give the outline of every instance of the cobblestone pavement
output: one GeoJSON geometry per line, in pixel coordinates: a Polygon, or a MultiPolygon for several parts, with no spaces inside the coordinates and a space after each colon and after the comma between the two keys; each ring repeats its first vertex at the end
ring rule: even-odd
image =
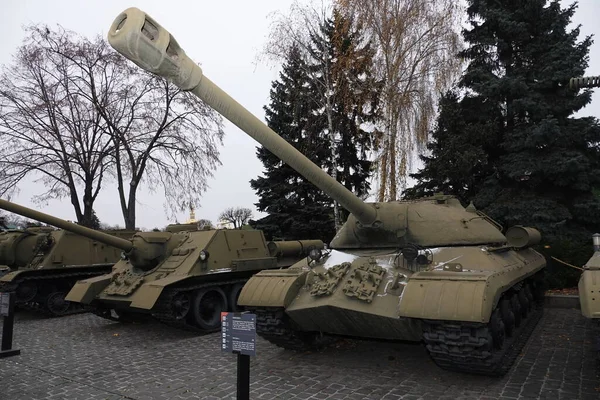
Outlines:
{"type": "MultiPolygon", "coordinates": [[[[544,399],[600,399],[600,367],[595,363],[594,334],[591,322],[580,316],[579,310],[545,309],[545,315],[509,374],[502,378],[481,377],[443,371],[432,362],[422,345],[348,340],[321,352],[299,354],[282,350],[260,339],[257,346],[258,354],[251,363],[252,399],[544,399]]],[[[235,399],[236,360],[234,355],[220,353],[219,334],[197,336],[152,322],[137,324],[118,324],[87,313],[56,319],[46,319],[25,313],[18,314],[15,329],[15,347],[22,349],[22,355],[0,360],[0,400],[25,399],[235,399]]]]}

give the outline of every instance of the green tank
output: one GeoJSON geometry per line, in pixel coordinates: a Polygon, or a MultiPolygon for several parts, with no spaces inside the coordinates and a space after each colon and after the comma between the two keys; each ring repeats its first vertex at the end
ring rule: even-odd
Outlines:
{"type": "Polygon", "coordinates": [[[543,256],[530,247],[540,242],[540,233],[534,229],[520,226],[512,227],[504,234],[496,223],[471,205],[465,209],[455,197],[442,195],[413,201],[365,203],[303,155],[203,75],[201,68],[189,58],[170,34],[153,19],[135,7],[122,12],[112,24],[108,36],[109,43],[119,52],[142,68],[169,79],[181,89],[190,91],[310,181],[351,213],[345,224],[334,238],[329,249],[311,251],[309,257],[286,269],[265,270],[252,277],[242,290],[237,304],[256,313],[258,335],[286,349],[303,350],[319,347],[335,336],[424,342],[435,362],[445,369],[500,376],[508,370],[542,315],[544,294],[542,274],[546,264],[543,256]]]}
{"type": "MultiPolygon", "coordinates": [[[[220,312],[225,311],[239,311],[237,299],[243,286],[253,274],[263,269],[288,266],[307,256],[310,250],[325,248],[321,240],[273,242],[267,243],[262,232],[258,230],[199,230],[197,224],[171,224],[164,231],[138,232],[130,236],[129,240],[84,227],[1,199],[0,208],[62,229],[60,234],[68,234],[119,249],[120,259],[115,263],[110,263],[103,274],[73,282],[65,299],[67,303],[79,303],[102,317],[117,321],[136,317],[140,314],[150,315],[168,324],[186,329],[204,332],[220,329],[220,312]]],[[[12,278],[12,272],[1,279],[12,278]]]]}
{"type": "MultiPolygon", "coordinates": [[[[51,316],[59,316],[84,311],[79,305],[65,301],[65,296],[78,279],[84,279],[108,273],[116,261],[120,260],[121,250],[70,232],[49,227],[30,227],[22,230],[7,230],[0,233],[0,271],[0,291],[11,291],[16,293],[16,305],[21,308],[33,309],[51,316]]],[[[116,237],[130,237],[134,232],[117,230],[105,232],[116,237]]]]}
{"type": "MultiPolygon", "coordinates": [[[[578,284],[579,294],[582,314],[587,318],[594,319],[597,333],[596,344],[598,361],[600,358],[600,234],[593,234],[593,243],[594,253],[590,259],[586,264],[578,284]]],[[[600,75],[593,77],[586,77],[572,78],[570,81],[570,87],[576,90],[582,88],[595,88],[600,87],[600,75]]]]}

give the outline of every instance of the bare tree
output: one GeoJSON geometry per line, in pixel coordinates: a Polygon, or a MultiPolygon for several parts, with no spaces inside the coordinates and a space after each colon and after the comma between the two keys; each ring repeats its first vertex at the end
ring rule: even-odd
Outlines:
{"type": "Polygon", "coordinates": [[[248,208],[240,207],[235,208],[231,207],[224,210],[219,216],[219,220],[228,222],[232,223],[235,229],[240,228],[248,223],[248,222],[252,216],[252,210],[248,208]]]}
{"type": "Polygon", "coordinates": [[[402,189],[406,186],[406,179],[410,169],[415,147],[421,151],[427,142],[430,129],[435,118],[437,97],[454,82],[461,70],[461,62],[456,55],[461,47],[459,31],[462,6],[456,0],[336,0],[335,4],[347,15],[352,16],[366,28],[378,50],[375,61],[379,75],[385,86],[381,93],[384,107],[383,135],[379,144],[379,182],[378,201],[397,200],[399,184],[402,189]]]}
{"type": "Polygon", "coordinates": [[[162,186],[167,202],[167,212],[183,211],[191,204],[198,204],[200,196],[207,189],[207,179],[219,162],[218,146],[222,141],[223,134],[221,117],[203,102],[187,92],[181,90],[164,79],[139,70],[131,75],[129,82],[113,93],[113,97],[128,99],[117,108],[113,106],[117,103],[93,96],[92,100],[107,123],[108,129],[113,139],[114,150],[113,155],[120,203],[126,227],[131,230],[135,225],[137,191],[143,181],[152,190],[162,186]]]}
{"type": "Polygon", "coordinates": [[[0,195],[14,191],[25,176],[35,175],[48,190],[35,198],[40,201],[68,196],[73,204],[78,222],[90,226],[93,222],[93,204],[107,176],[116,179],[121,207],[127,229],[135,229],[137,191],[142,183],[152,190],[163,187],[166,200],[166,209],[172,213],[183,210],[187,204],[196,203],[207,186],[206,181],[218,163],[218,147],[223,137],[222,118],[202,102],[164,80],[141,70],[111,49],[103,38],[97,37],[92,41],[60,28],[55,32],[44,26],[34,26],[28,29],[29,35],[15,57],[14,65],[5,70],[0,81],[0,195]]]}
{"type": "Polygon", "coordinates": [[[22,229],[26,228],[30,224],[36,222],[19,216],[13,213],[5,212],[0,212],[0,231],[3,230],[16,228],[17,229],[22,229]]]}
{"type": "Polygon", "coordinates": [[[112,142],[106,131],[106,125],[93,105],[85,99],[94,91],[102,98],[126,75],[126,65],[107,45],[100,37],[91,42],[61,28],[54,32],[44,26],[27,27],[28,36],[17,52],[12,65],[4,69],[0,81],[0,194],[4,196],[16,191],[19,183],[27,176],[33,176],[44,185],[47,190],[33,199],[41,202],[57,198],[68,197],[74,208],[78,223],[88,226],[93,225],[93,205],[111,163],[112,142]]]}
{"type": "Polygon", "coordinates": [[[204,230],[210,230],[214,228],[212,223],[213,222],[207,219],[199,219],[197,222],[199,229],[204,230]]]}

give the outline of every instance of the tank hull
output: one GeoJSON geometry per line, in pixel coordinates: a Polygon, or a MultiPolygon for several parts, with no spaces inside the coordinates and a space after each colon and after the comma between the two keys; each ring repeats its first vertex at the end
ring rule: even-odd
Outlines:
{"type": "Polygon", "coordinates": [[[582,314],[587,318],[600,319],[600,252],[596,252],[592,258],[588,262],[585,269],[580,278],[578,285],[580,300],[582,314]]]}
{"type": "MultiPolygon", "coordinates": [[[[46,235],[48,246],[36,249],[32,254],[27,265],[10,271],[0,276],[0,290],[16,292],[16,307],[28,309],[50,316],[61,316],[86,311],[83,306],[66,301],[65,297],[78,280],[92,278],[109,273],[114,265],[121,257],[121,250],[63,230],[53,230],[40,235],[46,235]]],[[[115,231],[110,234],[119,237],[130,237],[132,232],[125,231],[115,231]]]]}
{"type": "MultiPolygon", "coordinates": [[[[521,300],[524,305],[518,327],[511,330],[515,334],[506,340],[506,346],[496,350],[515,353],[517,344],[522,346],[541,315],[543,299],[541,272],[546,264],[544,258],[532,249],[490,248],[483,246],[456,247],[428,249],[431,262],[426,267],[408,263],[400,252],[366,256],[356,252],[352,253],[334,250],[319,261],[301,261],[285,271],[263,271],[251,278],[242,291],[238,304],[263,316],[262,321],[269,321],[258,325],[258,334],[284,348],[302,349],[295,335],[302,335],[308,348],[315,343],[314,337],[331,336],[347,336],[365,339],[377,339],[425,342],[435,361],[442,366],[475,373],[496,375],[505,373],[510,364],[489,361],[460,365],[460,360],[466,354],[445,354],[448,344],[442,339],[458,334],[452,329],[485,332],[496,323],[500,307],[521,295],[521,300]],[[274,328],[274,315],[278,315],[280,326],[274,328]]],[[[465,337],[465,333],[459,333],[457,337],[465,337]]],[[[465,353],[473,351],[465,346],[465,353]]]]}
{"type": "Polygon", "coordinates": [[[596,335],[596,344],[597,358],[600,362],[600,251],[596,251],[586,264],[584,271],[581,276],[578,285],[581,309],[582,315],[586,317],[594,320],[596,335]]]}
{"type": "MultiPolygon", "coordinates": [[[[199,332],[211,332],[220,329],[220,311],[239,311],[237,300],[242,287],[253,274],[265,269],[281,268],[283,260],[271,255],[262,232],[255,230],[209,230],[174,232],[170,241],[177,244],[170,253],[165,255],[155,268],[144,271],[136,268],[126,259],[117,263],[109,274],[77,282],[67,296],[67,300],[89,306],[96,314],[112,320],[123,321],[122,315],[147,314],[176,327],[199,332]]],[[[306,252],[316,244],[323,248],[323,242],[287,243],[286,251],[278,250],[285,260],[293,259],[286,267],[306,256],[306,252]]]]}

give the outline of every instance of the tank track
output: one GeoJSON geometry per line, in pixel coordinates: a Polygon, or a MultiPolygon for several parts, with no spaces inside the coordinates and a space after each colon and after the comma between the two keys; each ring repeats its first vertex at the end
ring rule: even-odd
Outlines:
{"type": "MultiPolygon", "coordinates": [[[[185,292],[191,292],[199,289],[215,287],[219,287],[222,289],[227,286],[246,283],[248,279],[241,279],[202,283],[198,284],[171,288],[168,287],[164,289],[152,310],[150,314],[153,318],[166,325],[181,330],[203,334],[212,333],[220,331],[220,327],[211,330],[203,329],[191,323],[185,318],[177,318],[173,311],[172,302],[176,295],[185,292]]],[[[125,322],[126,319],[113,316],[109,309],[92,308],[92,312],[96,315],[106,319],[118,322],[125,322]]]]}
{"type": "Polygon", "coordinates": [[[511,318],[501,313],[498,307],[494,309],[489,323],[485,324],[454,321],[441,321],[423,320],[423,338],[430,355],[437,365],[445,369],[473,374],[493,376],[501,376],[507,373],[520,353],[543,314],[543,290],[538,290],[535,294],[527,295],[527,291],[532,285],[520,283],[506,292],[501,298],[498,304],[507,299],[511,311],[506,314],[514,317],[518,312],[521,316],[518,326],[512,318],[512,331],[510,336],[505,337],[506,327],[511,326],[511,318]],[[524,307],[523,295],[528,298],[529,303],[524,307]],[[502,340],[497,340],[497,331],[501,331],[502,340]],[[522,308],[529,308],[526,317],[522,308]],[[518,304],[512,301],[513,297],[519,300],[518,304]],[[499,347],[497,343],[503,341],[503,345],[499,347]]]}
{"type": "Polygon", "coordinates": [[[251,311],[256,314],[256,329],[258,335],[279,347],[290,350],[301,351],[318,350],[337,340],[333,337],[314,332],[304,332],[294,329],[291,321],[290,321],[283,308],[263,308],[259,309],[252,309],[251,311]]]}
{"type": "MultiPolygon", "coordinates": [[[[68,272],[57,274],[37,276],[26,276],[18,277],[16,281],[12,282],[0,282],[0,292],[15,292],[20,284],[27,281],[34,281],[37,283],[40,281],[50,284],[53,280],[59,282],[69,279],[74,279],[74,282],[102,275],[106,273],[110,272],[110,268],[105,272],[92,273],[88,272],[68,272]]],[[[89,307],[81,304],[70,302],[69,309],[63,313],[57,314],[50,310],[46,304],[42,304],[38,301],[24,302],[20,302],[17,300],[15,304],[17,308],[35,312],[50,317],[60,317],[70,315],[83,313],[91,311],[89,307]]]]}
{"type": "Polygon", "coordinates": [[[192,332],[206,334],[220,331],[220,327],[212,330],[208,330],[200,328],[192,324],[185,318],[178,319],[174,314],[171,307],[172,301],[177,294],[184,292],[189,292],[204,288],[217,287],[223,288],[227,286],[231,286],[239,283],[244,284],[249,280],[247,279],[243,279],[220,281],[186,286],[175,288],[166,288],[159,298],[152,314],[152,316],[162,323],[175,328],[192,332]]]}

